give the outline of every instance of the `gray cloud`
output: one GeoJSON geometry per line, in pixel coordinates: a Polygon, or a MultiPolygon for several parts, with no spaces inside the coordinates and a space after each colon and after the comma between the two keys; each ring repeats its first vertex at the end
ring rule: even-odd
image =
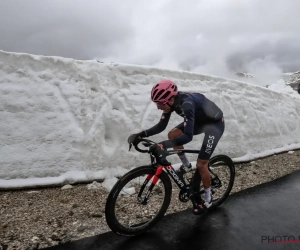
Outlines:
{"type": "Polygon", "coordinates": [[[46,55],[54,55],[84,59],[92,59],[97,53],[100,57],[115,53],[111,47],[115,44],[122,43],[133,36],[134,30],[128,21],[127,16],[130,11],[126,6],[120,6],[116,8],[118,1],[90,1],[66,0],[62,1],[56,0],[46,0],[40,1],[36,0],[26,1],[5,0],[0,2],[0,32],[1,36],[0,45],[0,49],[11,51],[32,53],[46,55]]]}
{"type": "Polygon", "coordinates": [[[230,65],[230,69],[237,71],[247,71],[247,67],[250,62],[257,60],[263,60],[268,58],[274,62],[284,71],[296,71],[300,69],[300,36],[295,38],[286,39],[282,38],[282,39],[273,43],[268,41],[265,41],[254,45],[250,48],[245,49],[241,49],[238,51],[229,55],[227,59],[228,65],[230,65]]]}
{"type": "Polygon", "coordinates": [[[0,50],[23,52],[46,55],[55,55],[80,59],[97,59],[102,61],[151,65],[167,68],[191,70],[202,73],[230,76],[236,71],[255,71],[264,67],[271,71],[294,71],[300,69],[300,34],[299,30],[300,20],[298,11],[300,7],[300,1],[296,0],[248,0],[244,1],[200,0],[179,1],[163,0],[128,0],[124,1],[114,0],[83,1],[77,0],[33,0],[29,1],[17,0],[1,0],[0,5],[0,50]]]}

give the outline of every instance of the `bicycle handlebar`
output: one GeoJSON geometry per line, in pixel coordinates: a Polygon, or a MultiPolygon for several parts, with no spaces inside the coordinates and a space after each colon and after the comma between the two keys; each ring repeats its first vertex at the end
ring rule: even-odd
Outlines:
{"type": "MultiPolygon", "coordinates": [[[[136,139],[136,142],[133,144],[132,145],[134,146],[136,150],[142,153],[150,153],[149,150],[144,150],[137,146],[141,143],[146,147],[149,147],[157,143],[154,143],[156,142],[146,139],[136,139]]],[[[163,155],[159,157],[155,157],[157,162],[161,165],[168,166],[172,164],[166,160],[166,157],[170,154],[166,151],[163,155]]],[[[131,143],[129,149],[129,151],[131,147],[131,143]]]]}
{"type": "Polygon", "coordinates": [[[154,144],[155,144],[155,142],[147,139],[137,139],[137,143],[133,144],[136,150],[142,153],[149,153],[149,150],[146,150],[142,149],[139,147],[138,146],[141,142],[145,142],[143,143],[142,143],[145,147],[149,147],[154,144]]]}

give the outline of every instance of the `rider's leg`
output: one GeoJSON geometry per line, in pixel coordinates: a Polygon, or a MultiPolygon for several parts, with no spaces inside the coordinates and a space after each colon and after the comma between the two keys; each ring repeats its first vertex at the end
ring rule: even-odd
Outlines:
{"type": "Polygon", "coordinates": [[[203,185],[204,189],[205,189],[205,193],[204,197],[205,201],[210,202],[211,200],[211,180],[210,174],[208,168],[208,164],[209,160],[203,160],[198,158],[197,160],[197,164],[196,165],[199,171],[203,185]]]}
{"type": "MultiPolygon", "coordinates": [[[[182,135],[183,134],[182,130],[181,130],[178,128],[173,128],[168,134],[168,139],[170,139],[171,140],[176,138],[182,135]]],[[[188,167],[190,163],[189,162],[189,161],[186,156],[185,153],[179,153],[178,155],[180,159],[181,160],[183,165],[188,167]]],[[[184,148],[181,144],[181,146],[174,147],[175,150],[185,149],[184,148]]]]}
{"type": "MultiPolygon", "coordinates": [[[[225,127],[224,122],[224,118],[219,121],[214,123],[208,124],[203,126],[203,130],[205,134],[201,149],[200,150],[197,161],[197,167],[201,176],[202,183],[205,190],[204,201],[205,201],[204,205],[208,208],[211,204],[211,180],[209,171],[208,166],[209,160],[215,149],[219,141],[223,134],[225,127]]],[[[203,211],[203,206],[193,209],[197,213],[203,211]]]]}

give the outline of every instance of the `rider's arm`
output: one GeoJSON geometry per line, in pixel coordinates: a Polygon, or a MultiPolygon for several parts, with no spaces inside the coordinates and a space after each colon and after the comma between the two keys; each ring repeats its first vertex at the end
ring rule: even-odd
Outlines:
{"type": "Polygon", "coordinates": [[[143,132],[145,132],[145,136],[147,137],[161,133],[163,131],[164,131],[168,124],[171,114],[171,112],[167,113],[163,113],[160,120],[158,124],[157,124],[151,128],[148,129],[143,132]]]}
{"type": "Polygon", "coordinates": [[[193,138],[195,114],[195,107],[193,103],[189,101],[187,101],[182,104],[182,108],[185,115],[184,120],[184,131],[182,135],[174,139],[161,142],[166,150],[166,148],[171,148],[177,146],[183,145],[191,141],[193,138]]]}

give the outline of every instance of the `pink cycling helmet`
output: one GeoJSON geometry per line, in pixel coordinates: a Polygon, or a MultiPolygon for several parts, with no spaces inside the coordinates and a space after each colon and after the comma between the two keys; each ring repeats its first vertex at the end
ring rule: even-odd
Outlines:
{"type": "Polygon", "coordinates": [[[169,80],[162,80],[153,87],[151,93],[151,98],[153,102],[166,104],[169,100],[171,97],[176,96],[178,92],[177,89],[177,85],[173,82],[169,80]]]}

